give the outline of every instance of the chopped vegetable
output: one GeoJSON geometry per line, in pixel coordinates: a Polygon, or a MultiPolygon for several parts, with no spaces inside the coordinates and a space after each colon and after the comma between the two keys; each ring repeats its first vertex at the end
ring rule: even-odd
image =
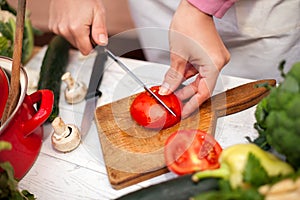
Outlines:
{"type": "MultiPolygon", "coordinates": [[[[284,155],[287,161],[295,168],[300,168],[300,108],[300,62],[294,64],[287,74],[282,73],[284,80],[276,87],[271,88],[270,94],[261,101],[257,106],[255,113],[256,123],[254,125],[260,136],[253,142],[266,149],[271,147],[279,153],[284,155]]],[[[284,61],[279,68],[283,70],[284,61]]]]}
{"type": "Polygon", "coordinates": [[[149,89],[160,98],[176,115],[175,117],[163,107],[149,92],[145,91],[141,93],[135,98],[130,107],[130,113],[132,118],[140,125],[150,129],[164,129],[173,126],[181,120],[181,102],[174,93],[167,95],[158,95],[159,86],[154,86],[149,89]]]}
{"type": "Polygon", "coordinates": [[[210,169],[215,169],[220,167],[218,160],[221,153],[222,149],[218,142],[209,134],[203,131],[199,130],[181,130],[177,131],[170,135],[166,142],[165,147],[165,156],[166,164],[169,170],[179,175],[190,174],[199,171],[210,169]]]}
{"type": "Polygon", "coordinates": [[[274,156],[274,155],[268,152],[263,150],[254,144],[237,144],[223,150],[220,157],[220,168],[213,170],[207,170],[195,173],[193,177],[193,181],[198,181],[203,178],[210,177],[221,178],[229,180],[232,187],[235,188],[242,186],[251,185],[259,185],[267,183],[270,181],[269,177],[276,177],[293,173],[294,171],[292,167],[287,163],[274,156]]]}

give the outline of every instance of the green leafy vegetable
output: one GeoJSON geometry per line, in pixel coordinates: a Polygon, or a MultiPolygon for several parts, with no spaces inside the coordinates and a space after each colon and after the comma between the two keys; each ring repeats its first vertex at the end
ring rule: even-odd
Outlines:
{"type": "MultiPolygon", "coordinates": [[[[14,172],[13,168],[9,162],[3,162],[1,163],[0,164],[0,170],[1,168],[0,175],[0,199],[21,200],[33,200],[35,199],[33,194],[32,194],[26,190],[19,191],[17,187],[18,183],[14,178],[14,172]]],[[[11,144],[5,141],[0,141],[0,151],[5,150],[9,150],[12,148],[11,144]]]]}
{"type": "MultiPolygon", "coordinates": [[[[1,41],[0,48],[0,55],[4,56],[11,57],[13,53],[13,47],[14,35],[15,25],[14,20],[16,19],[10,18],[9,18],[7,22],[1,21],[0,22],[0,34],[1,32],[0,39],[0,43],[1,41]]],[[[2,13],[0,14],[3,14],[3,10],[2,13]]]]}
{"type": "Polygon", "coordinates": [[[229,181],[225,180],[220,180],[219,183],[219,190],[211,191],[202,193],[194,197],[190,198],[190,200],[242,200],[263,200],[264,196],[259,193],[256,188],[243,188],[239,187],[234,189],[230,185],[229,181]]]}
{"type": "Polygon", "coordinates": [[[258,158],[257,159],[253,153],[249,153],[247,162],[245,168],[243,172],[243,180],[244,182],[249,184],[252,186],[256,187],[260,186],[269,182],[270,178],[267,172],[263,167],[260,162],[258,158]]]}
{"type": "Polygon", "coordinates": [[[288,165],[283,164],[283,162],[278,160],[274,157],[268,152],[262,150],[258,147],[252,144],[242,144],[240,145],[233,145],[239,148],[233,148],[234,152],[229,149],[230,151],[226,152],[227,149],[224,150],[228,157],[227,158],[231,161],[236,161],[233,163],[226,163],[227,168],[223,168],[222,163],[220,169],[212,171],[207,171],[199,172],[193,175],[199,177],[199,176],[203,178],[202,174],[209,175],[219,170],[218,174],[223,176],[219,176],[219,190],[204,192],[190,199],[197,200],[216,200],[214,199],[223,200],[264,200],[264,195],[259,192],[258,188],[263,185],[273,183],[287,177],[292,176],[295,174],[288,165]],[[233,181],[239,180],[242,179],[242,182],[238,182],[238,184],[233,184],[233,181]],[[241,147],[247,147],[248,153],[245,152],[241,147]],[[224,174],[224,170],[232,170],[224,174]],[[238,152],[234,151],[238,150],[238,152]]]}
{"type": "Polygon", "coordinates": [[[281,154],[285,156],[287,161],[296,169],[300,168],[300,113],[300,62],[294,64],[287,74],[283,74],[283,69],[284,61],[280,65],[280,68],[284,80],[276,87],[271,88],[270,94],[261,101],[257,106],[255,113],[256,123],[253,125],[259,134],[258,138],[254,140],[254,143],[265,149],[267,149],[271,147],[281,154]]]}
{"type": "Polygon", "coordinates": [[[270,178],[268,174],[261,164],[259,159],[252,153],[249,153],[245,166],[241,173],[243,181],[243,185],[241,184],[237,186],[233,187],[233,186],[229,179],[219,179],[219,190],[211,191],[202,193],[190,199],[193,200],[216,200],[214,199],[223,200],[241,200],[239,199],[248,200],[263,200],[264,196],[259,193],[257,189],[260,186],[269,182],[270,178]]]}
{"type": "Polygon", "coordinates": [[[222,152],[219,159],[220,161],[220,168],[213,170],[208,170],[200,171],[196,173],[192,177],[194,181],[198,181],[204,178],[221,178],[229,181],[233,188],[237,188],[241,186],[245,186],[249,185],[256,186],[261,184],[266,183],[270,180],[268,177],[276,177],[290,174],[294,172],[293,168],[287,163],[281,160],[272,154],[268,152],[263,150],[257,146],[251,143],[249,144],[236,144],[225,149],[222,152]]]}
{"type": "MultiPolygon", "coordinates": [[[[0,0],[0,55],[12,58],[13,52],[13,47],[15,35],[16,23],[16,11],[4,0],[0,0]]],[[[23,38],[22,53],[22,62],[23,64],[27,62],[30,58],[32,54],[34,45],[34,31],[29,18],[27,14],[25,17],[24,28],[23,38]]]]}

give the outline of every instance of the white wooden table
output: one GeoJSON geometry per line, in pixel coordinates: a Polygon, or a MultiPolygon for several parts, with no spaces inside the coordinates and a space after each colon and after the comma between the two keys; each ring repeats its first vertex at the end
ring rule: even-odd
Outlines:
{"type": "MultiPolygon", "coordinates": [[[[34,165],[26,175],[19,183],[20,189],[25,189],[34,194],[37,199],[45,200],[64,199],[113,199],[138,189],[176,177],[171,173],[164,174],[154,178],[120,190],[113,189],[109,183],[98,137],[98,132],[94,122],[87,136],[82,142],[78,148],[71,152],[67,153],[62,153],[55,151],[52,147],[51,142],[52,128],[50,124],[44,125],[44,140],[41,151],[34,165]]],[[[253,107],[242,112],[221,118],[217,121],[217,127],[215,136],[223,148],[238,143],[246,143],[245,135],[251,138],[256,138],[257,133],[253,126],[255,120],[254,115],[255,108],[253,107]]],[[[103,94],[98,102],[98,106],[114,101],[140,91],[133,80],[120,69],[116,64],[109,60],[106,67],[103,80],[100,89],[103,94]]],[[[147,62],[128,59],[123,59],[141,79],[150,85],[160,84],[167,69],[167,66],[147,62]]],[[[83,82],[88,85],[94,59],[95,55],[84,57],[77,51],[72,51],[70,64],[67,69],[78,80],[83,82]]],[[[74,124],[80,126],[85,101],[74,105],[67,104],[62,93],[66,86],[63,82],[61,89],[60,108],[60,115],[65,123],[74,124]]],[[[45,46],[26,66],[28,73],[30,83],[39,80],[37,77],[46,48],[45,46]]],[[[215,93],[243,84],[252,80],[244,79],[226,76],[221,76],[215,89],[215,93]]],[[[28,93],[32,92],[29,87],[28,93]]]]}

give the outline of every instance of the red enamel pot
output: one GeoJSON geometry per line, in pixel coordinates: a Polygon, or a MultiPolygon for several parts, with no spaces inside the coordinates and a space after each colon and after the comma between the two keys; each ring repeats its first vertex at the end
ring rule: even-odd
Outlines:
{"type": "Polygon", "coordinates": [[[1,93],[0,102],[0,119],[1,119],[3,112],[5,108],[6,103],[8,96],[9,89],[8,78],[5,72],[1,67],[0,65],[0,95],[1,93]]]}
{"type": "MultiPolygon", "coordinates": [[[[51,114],[53,106],[54,98],[53,92],[50,90],[39,90],[27,96],[27,87],[28,79],[25,71],[21,66],[20,79],[20,93],[18,102],[14,110],[5,123],[1,124],[0,131],[0,140],[9,142],[13,145],[11,150],[5,150],[0,152],[0,162],[9,161],[14,169],[16,179],[19,180],[27,173],[34,163],[40,151],[43,139],[43,124],[51,114]]],[[[8,58],[0,56],[0,65],[6,74],[8,78],[6,81],[0,80],[0,87],[1,91],[0,102],[0,116],[2,116],[3,110],[8,96],[5,91],[6,85],[8,86],[11,72],[12,60],[8,58]],[[4,93],[1,92],[3,88],[4,93]]],[[[0,74],[2,80],[4,76],[0,74]]]]}

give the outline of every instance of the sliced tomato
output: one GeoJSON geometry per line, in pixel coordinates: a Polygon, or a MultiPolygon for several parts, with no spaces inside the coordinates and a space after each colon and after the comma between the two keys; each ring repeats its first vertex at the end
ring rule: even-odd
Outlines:
{"type": "Polygon", "coordinates": [[[215,169],[220,167],[219,161],[219,157],[222,151],[220,144],[215,140],[213,136],[203,131],[199,130],[180,130],[170,135],[166,142],[164,152],[166,164],[169,170],[179,175],[189,174],[194,172],[199,171],[210,169],[215,169]]]}
{"type": "Polygon", "coordinates": [[[154,86],[149,88],[176,114],[176,117],[169,112],[149,93],[145,91],[141,93],[136,97],[132,103],[130,108],[130,112],[132,117],[138,124],[147,128],[156,129],[162,129],[170,127],[180,121],[181,117],[181,102],[175,94],[165,95],[163,96],[158,94],[159,86],[154,86]]]}

